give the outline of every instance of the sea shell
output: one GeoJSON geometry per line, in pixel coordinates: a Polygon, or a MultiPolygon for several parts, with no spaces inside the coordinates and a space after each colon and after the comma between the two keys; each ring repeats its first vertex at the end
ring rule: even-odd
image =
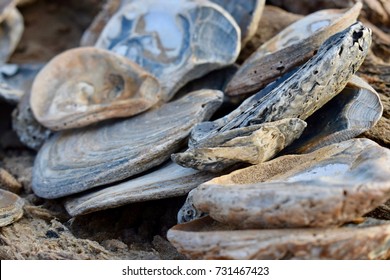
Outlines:
{"type": "Polygon", "coordinates": [[[46,127],[53,130],[59,130],[86,126],[96,122],[112,118],[133,116],[150,108],[161,99],[159,83],[155,78],[133,62],[121,56],[108,51],[90,47],[69,50],[60,54],[53,59],[39,72],[32,86],[30,103],[33,112],[37,120],[46,127]]]}
{"type": "Polygon", "coordinates": [[[268,160],[272,158],[287,146],[300,137],[306,126],[305,122],[296,118],[294,119],[285,119],[278,121],[255,125],[248,127],[233,129],[224,133],[218,134],[214,137],[211,137],[194,148],[190,148],[184,152],[171,155],[172,160],[183,166],[205,171],[220,172],[239,163],[244,163],[257,164],[268,160]]]}
{"type": "Polygon", "coordinates": [[[306,120],[308,125],[301,137],[297,140],[284,151],[285,154],[292,153],[307,153],[328,145],[351,139],[374,127],[382,115],[383,107],[378,93],[368,84],[362,79],[354,75],[348,83],[345,89],[337,95],[330,101],[306,120]]]}
{"type": "MultiPolygon", "coordinates": [[[[355,6],[348,10],[335,10],[337,9],[319,11],[297,21],[286,28],[277,35],[265,43],[247,59],[228,85],[225,93],[230,96],[243,95],[247,95],[255,92],[274,80],[279,76],[304,63],[316,53],[321,44],[332,35],[343,30],[356,21],[362,6],[359,1],[355,6]]],[[[323,68],[318,71],[328,71],[323,68]]]]}
{"type": "Polygon", "coordinates": [[[12,54],[16,48],[20,40],[24,30],[24,21],[22,16],[18,10],[14,7],[9,7],[11,8],[6,8],[7,12],[1,16],[3,19],[0,18],[0,64],[7,62],[9,58],[12,54]]]}
{"type": "Polygon", "coordinates": [[[13,0],[0,0],[0,23],[4,21],[5,19],[9,14],[15,6],[15,1],[13,0]]]}
{"type": "Polygon", "coordinates": [[[203,90],[191,93],[176,101],[164,105],[156,109],[129,119],[117,120],[100,124],[87,128],[59,133],[48,140],[40,150],[34,163],[32,184],[34,192],[39,196],[46,198],[55,198],[76,193],[99,186],[122,180],[145,171],[160,164],[169,158],[171,154],[179,149],[195,124],[209,118],[221,104],[223,95],[220,91],[208,90],[203,90]]]}
{"type": "Polygon", "coordinates": [[[3,227],[13,223],[18,220],[23,216],[23,212],[24,200],[20,198],[20,197],[13,193],[0,189],[0,227],[3,227]]]}
{"type": "Polygon", "coordinates": [[[33,81],[38,72],[43,68],[43,64],[23,64],[19,65],[13,64],[8,64],[0,66],[0,97],[12,104],[17,104],[21,99],[24,94],[30,92],[33,81]]]}
{"type": "Polygon", "coordinates": [[[144,0],[131,2],[123,7],[113,16],[104,29],[95,46],[101,48],[107,49],[125,56],[134,61],[156,76],[161,82],[163,89],[163,98],[166,102],[171,99],[177,90],[189,81],[200,77],[211,71],[234,63],[240,51],[240,30],[233,18],[224,10],[217,5],[207,1],[174,1],[144,0]]]}
{"type": "Polygon", "coordinates": [[[368,219],[361,224],[352,224],[337,228],[323,229],[285,229],[263,230],[236,230],[230,226],[221,224],[206,217],[189,223],[175,226],[167,232],[168,240],[177,248],[179,252],[191,259],[234,259],[238,260],[269,259],[344,259],[348,260],[355,259],[387,259],[390,255],[390,223],[386,221],[368,219]]]}
{"type": "Polygon", "coordinates": [[[220,0],[210,0],[219,5],[231,14],[238,24],[241,30],[241,41],[244,46],[253,36],[256,33],[265,4],[265,0],[250,0],[242,1],[220,0]]]}
{"type": "Polygon", "coordinates": [[[181,167],[172,162],[168,163],[154,171],[133,179],[95,191],[84,194],[68,199],[64,205],[69,214],[73,216],[85,214],[105,209],[112,208],[131,203],[160,199],[185,195],[191,190],[203,183],[215,177],[212,173],[200,172],[190,169],[181,167]]]}
{"type": "Polygon", "coordinates": [[[288,118],[299,118],[304,120],[324,105],[336,95],[343,90],[345,86],[352,76],[359,68],[367,54],[371,41],[371,31],[358,21],[342,32],[336,34],[324,42],[317,54],[297,70],[285,76],[275,83],[249,98],[230,114],[220,119],[210,122],[201,123],[194,128],[191,135],[190,145],[196,146],[205,139],[217,134],[234,129],[288,118]]]}
{"type": "Polygon", "coordinates": [[[193,191],[192,196],[194,207],[202,212],[208,213],[214,219],[220,222],[230,224],[240,228],[288,228],[311,227],[324,227],[343,224],[363,215],[390,199],[390,150],[381,147],[373,141],[366,139],[355,139],[324,147],[308,154],[283,156],[268,162],[246,168],[218,178],[203,184],[193,191]]]}

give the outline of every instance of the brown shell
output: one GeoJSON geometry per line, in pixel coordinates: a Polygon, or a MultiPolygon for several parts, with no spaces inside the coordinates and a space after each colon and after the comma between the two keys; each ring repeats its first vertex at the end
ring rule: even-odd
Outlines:
{"type": "Polygon", "coordinates": [[[0,189],[0,227],[6,226],[13,223],[21,218],[23,214],[23,210],[24,200],[20,198],[20,197],[13,193],[0,189]]]}
{"type": "Polygon", "coordinates": [[[59,130],[86,126],[93,123],[112,118],[133,116],[150,108],[160,100],[160,87],[158,82],[153,76],[131,61],[123,57],[107,51],[90,47],[69,50],[55,57],[39,72],[33,84],[30,102],[32,110],[37,120],[46,127],[55,130],[59,130]]]}

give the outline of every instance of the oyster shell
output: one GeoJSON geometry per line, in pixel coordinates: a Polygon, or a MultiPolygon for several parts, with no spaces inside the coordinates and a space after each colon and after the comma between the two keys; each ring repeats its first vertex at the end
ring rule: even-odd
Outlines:
{"type": "Polygon", "coordinates": [[[89,128],[59,133],[50,138],[40,150],[34,163],[32,184],[34,192],[39,196],[46,198],[55,198],[76,193],[99,186],[125,179],[140,173],[160,164],[169,158],[172,152],[180,149],[180,145],[188,135],[195,124],[210,117],[221,104],[223,94],[219,91],[204,90],[191,93],[180,99],[133,118],[113,121],[96,125],[89,128]]]}
{"type": "Polygon", "coordinates": [[[13,193],[0,189],[0,227],[3,227],[13,223],[14,222],[18,220],[23,216],[23,212],[24,200],[20,198],[20,197],[13,193]]]}
{"type": "Polygon", "coordinates": [[[234,63],[240,51],[240,30],[233,18],[221,7],[208,1],[171,1],[145,0],[131,2],[123,7],[112,17],[103,30],[95,46],[101,48],[107,49],[125,56],[143,67],[159,79],[163,88],[163,98],[166,102],[171,99],[177,90],[189,81],[198,78],[211,71],[234,63]]]}
{"type": "Polygon", "coordinates": [[[121,56],[105,50],[88,47],[69,50],[60,54],[50,61],[39,73],[34,81],[31,92],[31,108],[37,120],[46,127],[52,130],[61,130],[86,126],[96,122],[112,118],[132,116],[147,110],[160,101],[161,97],[159,82],[151,75],[134,63],[121,56]]]}
{"type": "MultiPolygon", "coordinates": [[[[244,63],[228,85],[225,93],[230,96],[245,95],[255,92],[274,80],[279,76],[306,62],[330,36],[342,31],[356,21],[362,6],[359,1],[355,6],[348,10],[339,10],[335,9],[319,11],[301,19],[292,24],[258,48],[244,63]]],[[[328,71],[323,68],[318,71],[328,71]]]]}
{"type": "Polygon", "coordinates": [[[6,12],[3,10],[3,19],[0,18],[0,64],[7,62],[10,56],[11,56],[20,40],[24,30],[24,21],[22,15],[14,6],[6,8],[6,12]]]}
{"type": "Polygon", "coordinates": [[[239,163],[244,163],[257,164],[268,160],[272,158],[283,149],[295,140],[300,137],[307,124],[303,121],[297,118],[293,119],[288,119],[241,128],[231,130],[224,133],[218,134],[214,137],[210,137],[195,148],[191,148],[184,152],[171,155],[172,160],[183,166],[211,172],[220,172],[239,163]]]}
{"type": "Polygon", "coordinates": [[[284,151],[285,154],[294,153],[307,153],[328,145],[351,139],[372,128],[378,122],[382,115],[383,109],[379,95],[373,88],[362,79],[354,75],[348,83],[345,89],[306,120],[308,125],[301,137],[297,140],[284,151]]]}
{"type": "Polygon", "coordinates": [[[337,228],[323,229],[286,229],[264,230],[236,230],[230,226],[221,224],[206,217],[189,223],[175,226],[167,232],[167,239],[177,248],[179,252],[191,259],[234,259],[239,260],[248,259],[344,259],[348,260],[355,259],[387,259],[390,255],[390,223],[386,221],[368,219],[361,224],[352,224],[337,228]]]}
{"type": "Polygon", "coordinates": [[[241,39],[243,46],[253,37],[257,30],[264,7],[265,3],[265,0],[250,0],[242,1],[220,0],[210,0],[219,5],[231,14],[238,24],[240,28],[241,32],[241,39]]]}
{"type": "Polygon", "coordinates": [[[200,172],[190,169],[181,167],[171,161],[163,166],[152,172],[116,185],[113,185],[106,188],[77,196],[66,200],[65,207],[69,214],[73,216],[86,214],[92,212],[121,206],[126,204],[144,201],[154,200],[185,195],[191,190],[201,184],[215,177],[215,175],[205,172],[200,172]]]}
{"type": "Polygon", "coordinates": [[[196,147],[201,142],[210,137],[233,129],[289,118],[299,118],[304,120],[343,90],[348,81],[361,65],[368,52],[371,41],[371,31],[358,21],[342,32],[338,33],[326,40],[319,49],[317,54],[297,70],[288,75],[249,98],[230,114],[212,122],[205,122],[198,125],[192,130],[190,145],[196,147]]]}
{"type": "Polygon", "coordinates": [[[381,147],[373,141],[366,139],[354,139],[322,148],[308,154],[285,156],[277,158],[271,161],[236,171],[203,184],[193,191],[192,198],[195,208],[210,215],[215,220],[233,225],[240,228],[274,228],[323,227],[343,224],[356,218],[360,217],[390,199],[390,150],[381,147]]]}

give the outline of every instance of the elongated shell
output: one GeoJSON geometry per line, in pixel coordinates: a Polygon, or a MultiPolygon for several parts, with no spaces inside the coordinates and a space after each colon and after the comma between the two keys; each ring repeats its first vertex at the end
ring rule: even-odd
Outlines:
{"type": "Polygon", "coordinates": [[[213,219],[242,228],[277,228],[324,227],[342,224],[360,217],[390,199],[390,151],[367,139],[354,139],[321,148],[310,154],[284,156],[265,163],[239,170],[206,183],[194,190],[192,197],[195,208],[210,215],[213,219]]]}
{"type": "Polygon", "coordinates": [[[160,164],[169,158],[171,154],[179,149],[195,124],[209,118],[222,103],[222,95],[221,91],[204,90],[191,93],[176,101],[164,105],[151,111],[132,118],[103,123],[88,128],[58,133],[48,140],[40,150],[34,163],[32,184],[34,192],[39,196],[46,198],[56,198],[76,193],[99,186],[122,180],[145,171],[160,164]]]}
{"type": "Polygon", "coordinates": [[[274,80],[279,76],[304,63],[314,54],[325,40],[348,27],[356,21],[362,6],[359,1],[354,7],[348,10],[325,10],[314,13],[292,24],[258,48],[244,63],[228,85],[226,89],[226,94],[230,96],[245,95],[255,92],[274,80]]]}
{"type": "Polygon", "coordinates": [[[263,259],[267,260],[280,259],[344,259],[348,260],[355,259],[385,259],[389,257],[390,243],[390,223],[386,221],[374,220],[369,219],[362,224],[345,226],[340,228],[318,229],[286,229],[264,230],[236,230],[231,227],[214,221],[208,217],[196,221],[176,226],[169,230],[167,234],[168,240],[177,248],[179,252],[191,259],[227,259],[244,260],[263,259]]]}
{"type": "Polygon", "coordinates": [[[240,51],[240,30],[233,18],[219,6],[207,1],[174,1],[145,0],[131,2],[120,9],[110,20],[102,32],[95,46],[113,51],[126,57],[140,65],[159,79],[163,88],[163,98],[166,102],[171,99],[177,90],[189,81],[200,77],[214,70],[234,63],[240,51]]]}
{"type": "Polygon", "coordinates": [[[320,109],[307,119],[308,126],[303,133],[301,137],[297,140],[284,151],[285,154],[292,153],[307,153],[328,145],[351,139],[361,134],[375,126],[381,117],[383,112],[383,107],[378,93],[366,82],[357,76],[354,75],[348,83],[345,89],[337,95],[320,109]]]}
{"type": "Polygon", "coordinates": [[[90,47],[69,50],[55,57],[41,70],[35,79],[32,88],[30,101],[32,110],[37,120],[46,127],[55,130],[61,130],[86,126],[104,120],[112,118],[133,116],[150,108],[161,99],[159,82],[153,76],[134,63],[119,55],[103,50],[90,47]]]}

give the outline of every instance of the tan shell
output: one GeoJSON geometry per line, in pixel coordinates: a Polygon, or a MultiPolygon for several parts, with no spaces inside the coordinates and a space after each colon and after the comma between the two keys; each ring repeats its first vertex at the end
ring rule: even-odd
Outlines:
{"type": "Polygon", "coordinates": [[[100,121],[113,118],[133,116],[150,108],[160,100],[160,86],[156,79],[137,65],[123,57],[107,51],[90,47],[69,50],[55,57],[40,71],[33,83],[30,102],[32,110],[37,120],[46,127],[55,130],[60,130],[85,126],[100,121]]]}
{"type": "Polygon", "coordinates": [[[218,223],[207,217],[188,223],[175,226],[167,232],[167,239],[177,248],[179,252],[191,259],[229,259],[242,260],[265,259],[344,259],[348,260],[355,259],[387,259],[390,255],[390,222],[368,219],[360,225],[349,225],[338,228],[322,229],[289,229],[267,230],[236,230],[229,226],[218,223]]]}
{"type": "Polygon", "coordinates": [[[193,205],[199,210],[208,213],[214,219],[221,222],[231,224],[239,228],[322,227],[341,224],[352,220],[370,211],[390,199],[390,150],[381,147],[373,141],[366,139],[354,139],[319,149],[310,154],[285,156],[277,158],[271,161],[236,171],[228,175],[217,178],[200,186],[192,192],[193,205]]]}
{"type": "Polygon", "coordinates": [[[23,17],[18,10],[12,5],[6,8],[6,11],[4,11],[3,15],[0,15],[0,64],[7,62],[10,57],[16,48],[21,38],[24,31],[24,22],[23,17]]]}
{"type": "Polygon", "coordinates": [[[23,215],[23,210],[24,200],[22,199],[18,196],[13,193],[0,189],[0,227],[3,227],[13,223],[14,222],[20,219],[23,215]]]}
{"type": "Polygon", "coordinates": [[[279,76],[302,64],[315,54],[322,43],[332,35],[345,29],[355,22],[363,5],[359,2],[355,6],[348,10],[339,10],[335,9],[318,11],[293,23],[260,47],[247,59],[233,78],[228,85],[226,89],[226,94],[230,96],[245,95],[255,92],[274,80],[279,76]]]}

